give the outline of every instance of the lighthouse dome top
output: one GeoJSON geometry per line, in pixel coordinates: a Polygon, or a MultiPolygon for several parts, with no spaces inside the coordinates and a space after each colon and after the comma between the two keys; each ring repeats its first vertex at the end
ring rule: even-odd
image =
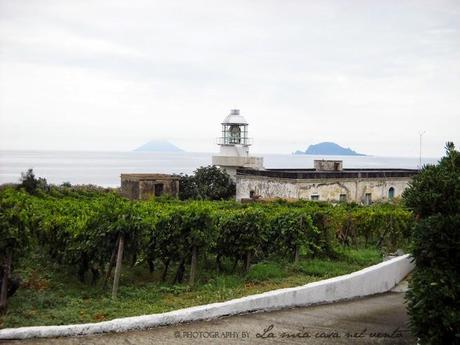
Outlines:
{"type": "Polygon", "coordinates": [[[239,109],[232,109],[229,115],[223,120],[222,124],[233,124],[246,125],[248,124],[246,120],[240,113],[239,109]]]}

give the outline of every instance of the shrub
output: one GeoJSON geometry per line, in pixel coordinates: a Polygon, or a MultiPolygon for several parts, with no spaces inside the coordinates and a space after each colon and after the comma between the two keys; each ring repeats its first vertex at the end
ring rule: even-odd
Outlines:
{"type": "Polygon", "coordinates": [[[316,250],[317,246],[314,240],[318,235],[320,231],[314,226],[311,216],[305,210],[282,207],[278,211],[271,212],[270,222],[269,226],[270,232],[266,248],[267,254],[274,253],[284,257],[286,256],[294,258],[294,262],[298,262],[301,249],[306,254],[310,254],[316,250]]]}
{"type": "Polygon", "coordinates": [[[36,178],[33,169],[29,169],[25,172],[21,173],[21,183],[17,186],[20,188],[24,188],[27,193],[32,194],[36,194],[40,191],[47,191],[49,188],[47,181],[43,178],[36,178]]]}
{"type": "Polygon", "coordinates": [[[231,198],[235,195],[236,187],[234,183],[226,172],[216,166],[209,166],[205,167],[201,167],[194,171],[194,176],[182,175],[179,182],[180,185],[179,190],[179,196],[181,200],[191,199],[210,200],[223,200],[231,198]]]}
{"type": "Polygon", "coordinates": [[[261,252],[261,245],[267,241],[267,217],[264,212],[256,208],[247,208],[239,210],[227,210],[219,213],[218,222],[218,236],[216,245],[216,249],[218,260],[218,264],[221,257],[226,257],[233,258],[236,266],[237,262],[243,258],[245,263],[245,270],[248,271],[253,257],[261,252]]]}
{"type": "Polygon", "coordinates": [[[409,315],[413,334],[420,339],[419,344],[453,344],[459,342],[460,314],[460,250],[460,155],[452,143],[448,143],[446,156],[436,165],[425,166],[420,173],[414,179],[409,188],[403,194],[406,204],[416,212],[418,220],[413,231],[413,255],[416,261],[416,268],[411,279],[409,291],[407,295],[409,315]]]}
{"type": "Polygon", "coordinates": [[[30,217],[31,219],[30,204],[27,195],[23,192],[17,193],[10,189],[6,189],[0,196],[0,313],[6,311],[7,303],[7,297],[12,292],[10,285],[13,264],[27,253],[28,247],[31,242],[30,217]]]}

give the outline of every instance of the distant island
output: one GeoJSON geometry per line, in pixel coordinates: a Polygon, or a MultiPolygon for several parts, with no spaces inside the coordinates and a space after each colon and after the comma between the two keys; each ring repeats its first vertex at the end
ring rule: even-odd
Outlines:
{"type": "Polygon", "coordinates": [[[143,152],[184,152],[184,151],[168,141],[164,140],[152,140],[135,149],[134,151],[143,152]]]}
{"type": "Polygon", "coordinates": [[[300,154],[321,155],[336,155],[359,156],[365,156],[365,154],[358,153],[349,148],[345,148],[335,143],[331,142],[324,142],[314,145],[310,145],[306,151],[297,151],[293,154],[300,154]]]}

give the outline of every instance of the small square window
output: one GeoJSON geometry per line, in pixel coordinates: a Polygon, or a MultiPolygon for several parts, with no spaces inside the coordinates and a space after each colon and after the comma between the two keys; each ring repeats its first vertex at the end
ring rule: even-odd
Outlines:
{"type": "Polygon", "coordinates": [[[345,194],[340,194],[339,199],[340,202],[346,202],[347,200],[347,195],[345,194]]]}
{"type": "Polygon", "coordinates": [[[311,195],[311,200],[315,201],[319,200],[319,195],[315,194],[317,195],[311,195]]]}

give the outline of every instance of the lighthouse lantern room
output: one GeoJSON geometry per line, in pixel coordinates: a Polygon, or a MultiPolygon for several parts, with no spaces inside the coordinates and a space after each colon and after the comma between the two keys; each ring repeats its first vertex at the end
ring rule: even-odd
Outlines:
{"type": "Polygon", "coordinates": [[[249,154],[249,147],[252,143],[252,139],[248,137],[248,124],[244,117],[240,113],[239,109],[233,109],[227,117],[223,120],[221,137],[217,138],[217,143],[220,147],[220,151],[219,154],[212,157],[212,163],[219,166],[227,171],[231,177],[235,179],[237,168],[244,168],[263,169],[263,158],[251,156],[249,154]]]}

